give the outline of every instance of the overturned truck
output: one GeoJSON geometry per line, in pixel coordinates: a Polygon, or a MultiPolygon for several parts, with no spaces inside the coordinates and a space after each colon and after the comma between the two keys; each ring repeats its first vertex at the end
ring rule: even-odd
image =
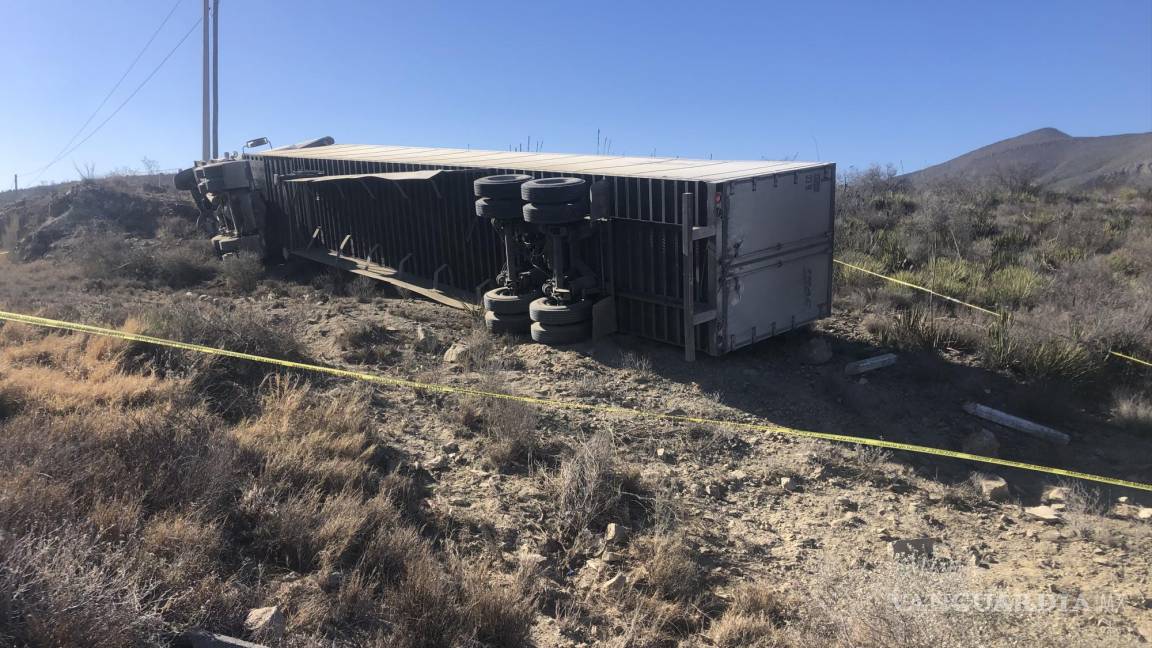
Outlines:
{"type": "Polygon", "coordinates": [[[201,208],[214,217],[221,233],[213,240],[221,254],[248,247],[271,259],[296,256],[387,282],[451,306],[466,308],[483,304],[487,326],[495,332],[529,332],[538,342],[561,344],[619,331],[682,346],[689,360],[699,351],[717,356],[829,316],[831,307],[835,165],[830,163],[708,160],[336,144],[326,138],[199,164],[177,177],[178,187],[191,190],[201,208]]]}

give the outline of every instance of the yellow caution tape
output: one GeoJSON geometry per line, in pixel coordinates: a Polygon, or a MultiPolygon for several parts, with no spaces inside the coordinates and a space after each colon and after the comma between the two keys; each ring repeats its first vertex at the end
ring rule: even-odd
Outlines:
{"type": "MultiPolygon", "coordinates": [[[[1005,318],[1005,314],[972,304],[950,296],[942,294],[925,287],[869,270],[864,268],[838,259],[834,259],[835,263],[866,274],[873,276],[941,298],[1001,319],[1005,318]]],[[[1134,363],[1152,367],[1152,362],[1111,350],[1107,350],[1107,354],[1134,363]]],[[[1057,336],[1067,339],[1066,336],[1057,336]]]]}
{"type": "Polygon", "coordinates": [[[640,417],[677,422],[720,426],[889,449],[997,465],[1116,486],[1152,492],[1152,485],[1120,479],[937,448],[877,439],[795,429],[771,424],[750,423],[663,413],[651,411],[501,393],[434,383],[429,383],[262,356],[94,326],[14,313],[0,311],[0,319],[42,327],[72,331],[239,359],[382,384],[439,392],[515,401],[552,408],[593,411],[630,417],[640,417]]]}

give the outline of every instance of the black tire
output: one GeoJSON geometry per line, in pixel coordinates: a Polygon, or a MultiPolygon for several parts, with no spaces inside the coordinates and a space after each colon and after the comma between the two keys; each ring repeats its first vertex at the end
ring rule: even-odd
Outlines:
{"type": "Polygon", "coordinates": [[[477,197],[507,200],[508,199],[520,199],[521,187],[525,182],[532,180],[531,176],[519,174],[512,175],[498,175],[479,178],[474,181],[474,192],[477,197]]]}
{"type": "Polygon", "coordinates": [[[551,346],[573,344],[590,338],[592,333],[591,322],[565,325],[543,325],[535,321],[530,328],[531,337],[534,341],[551,346]]]}
{"type": "Polygon", "coordinates": [[[532,180],[521,184],[521,199],[531,203],[562,203],[585,202],[587,195],[587,189],[585,181],[579,178],[563,177],[557,177],[532,180]]]}
{"type": "Polygon", "coordinates": [[[542,295],[539,291],[533,291],[520,295],[512,293],[506,288],[502,287],[487,291],[483,297],[483,303],[485,310],[501,315],[525,314],[529,312],[530,304],[542,295]]]}
{"type": "Polygon", "coordinates": [[[190,168],[179,171],[174,177],[174,185],[177,190],[186,191],[190,191],[196,188],[196,181],[193,168],[190,168]]]}
{"type": "Polygon", "coordinates": [[[522,211],[523,219],[529,223],[541,225],[559,225],[582,221],[587,213],[586,203],[578,202],[569,203],[546,203],[538,204],[528,203],[523,205],[522,211]]]}
{"type": "Polygon", "coordinates": [[[476,203],[476,213],[480,218],[507,221],[521,220],[523,216],[523,203],[518,199],[504,199],[480,198],[476,203]]]}
{"type": "Polygon", "coordinates": [[[497,314],[490,311],[485,311],[484,318],[486,329],[490,332],[497,335],[506,334],[520,334],[528,332],[532,323],[528,315],[524,314],[497,314]]]}
{"type": "Polygon", "coordinates": [[[559,326],[576,324],[590,321],[592,317],[592,302],[588,300],[583,300],[566,304],[560,304],[552,303],[547,297],[542,297],[531,302],[529,308],[529,313],[533,321],[549,326],[559,326]]]}

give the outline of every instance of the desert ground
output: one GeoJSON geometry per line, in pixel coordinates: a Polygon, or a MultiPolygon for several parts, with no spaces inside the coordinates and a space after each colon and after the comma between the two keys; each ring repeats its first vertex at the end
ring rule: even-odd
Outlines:
{"type": "MultiPolygon", "coordinates": [[[[192,645],[199,630],[274,646],[1133,646],[1152,642],[1152,494],[968,462],[797,438],[785,434],[382,385],[7,322],[0,332],[0,645],[192,645]]],[[[909,442],[1152,483],[1152,401],[1147,370],[1107,357],[1106,348],[1151,358],[1152,194],[1130,189],[1052,195],[1016,177],[988,190],[914,188],[879,168],[849,179],[838,196],[838,257],[1021,316],[992,324],[947,303],[846,272],[839,276],[833,318],[723,357],[684,363],[679,349],[621,335],[559,349],[487,334],[477,316],[297,261],[268,267],[253,257],[213,258],[191,202],[159,179],[119,178],[45,188],[1,199],[0,308],[434,384],[558,400],[909,442]],[[960,408],[970,400],[1025,416],[1071,434],[1069,445],[1058,446],[974,419],[960,408]],[[895,351],[898,364],[860,376],[844,376],[846,362],[895,351]]]]}

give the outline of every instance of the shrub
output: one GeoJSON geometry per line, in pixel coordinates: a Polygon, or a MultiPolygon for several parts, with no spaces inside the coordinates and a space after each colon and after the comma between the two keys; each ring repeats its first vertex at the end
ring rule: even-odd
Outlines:
{"type": "Polygon", "coordinates": [[[554,482],[559,511],[558,520],[560,534],[570,538],[585,529],[601,530],[610,521],[629,522],[632,508],[638,505],[639,485],[638,478],[621,467],[610,435],[599,433],[587,440],[562,464],[554,482]]]}
{"type": "Polygon", "coordinates": [[[1132,431],[1144,434],[1152,434],[1152,401],[1145,393],[1123,390],[1114,395],[1111,411],[1113,421],[1123,427],[1132,431]]]}
{"type": "Polygon", "coordinates": [[[255,290],[264,274],[264,266],[258,255],[250,252],[240,252],[226,256],[223,260],[220,267],[222,276],[229,287],[237,293],[249,293],[255,290]]]}

